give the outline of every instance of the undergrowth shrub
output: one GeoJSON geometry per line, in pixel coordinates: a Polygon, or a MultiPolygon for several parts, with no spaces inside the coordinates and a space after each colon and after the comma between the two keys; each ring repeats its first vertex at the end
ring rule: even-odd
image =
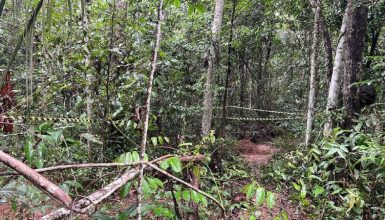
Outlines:
{"type": "Polygon", "coordinates": [[[317,219],[384,219],[385,215],[385,146],[379,137],[383,133],[368,133],[363,130],[363,124],[359,123],[353,130],[347,131],[348,130],[335,129],[330,137],[319,142],[308,148],[299,148],[295,151],[290,152],[282,158],[275,161],[273,165],[264,172],[272,178],[283,187],[294,191],[293,198],[298,201],[303,209],[310,213],[309,217],[317,219]],[[274,166],[274,170],[270,169],[274,166]]]}

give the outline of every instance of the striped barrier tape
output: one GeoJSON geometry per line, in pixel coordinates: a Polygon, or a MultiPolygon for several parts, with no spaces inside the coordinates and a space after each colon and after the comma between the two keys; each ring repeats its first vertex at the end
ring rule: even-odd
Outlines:
{"type": "MultiPolygon", "coordinates": [[[[93,119],[83,118],[69,118],[53,117],[49,117],[29,116],[30,117],[22,116],[14,116],[4,115],[0,115],[0,119],[2,118],[7,119],[11,119],[14,121],[23,121],[42,122],[53,122],[72,123],[93,123],[94,121],[93,119]]],[[[120,126],[124,126],[124,124],[128,121],[126,120],[107,120],[109,121],[113,121],[116,125],[120,126]]]]}
{"type": "Polygon", "coordinates": [[[233,117],[228,117],[225,119],[229,120],[233,120],[246,121],[277,121],[294,120],[300,120],[303,118],[299,117],[295,117],[279,118],[249,118],[233,117]]]}
{"type": "Polygon", "coordinates": [[[263,112],[272,113],[280,114],[295,115],[301,115],[301,116],[304,114],[300,113],[290,112],[286,112],[270,110],[259,109],[249,108],[238,106],[227,106],[227,108],[233,108],[246,110],[253,111],[263,112]]]}

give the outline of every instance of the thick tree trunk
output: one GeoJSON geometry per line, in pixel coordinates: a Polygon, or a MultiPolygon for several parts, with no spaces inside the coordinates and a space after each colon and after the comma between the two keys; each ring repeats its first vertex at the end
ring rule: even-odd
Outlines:
{"type": "Polygon", "coordinates": [[[321,9],[321,0],[319,0],[316,4],[313,33],[313,40],[311,53],[310,68],[310,84],[309,97],[308,106],[307,123],[306,130],[305,145],[308,146],[311,139],[311,134],[313,126],[314,120],[315,97],[316,92],[316,88],[317,80],[316,82],[317,68],[317,51],[319,42],[318,40],[319,32],[319,28],[321,9]]]}
{"type": "Polygon", "coordinates": [[[212,117],[213,102],[212,79],[216,68],[219,55],[219,50],[220,32],[222,20],[223,12],[224,0],[216,0],[215,10],[214,17],[212,25],[212,42],[209,49],[208,54],[208,67],[207,71],[205,89],[204,94],[203,111],[201,131],[201,136],[206,136],[210,133],[212,117]]]}
{"type": "Polygon", "coordinates": [[[346,8],[340,30],[340,35],[336,51],[334,62],[333,70],[329,87],[328,98],[327,103],[326,110],[328,117],[324,126],[324,136],[329,136],[331,133],[334,126],[334,122],[331,115],[338,106],[339,95],[341,88],[341,77],[343,73],[344,63],[344,56],[346,44],[346,25],[348,17],[348,8],[346,8]]]}
{"type": "Polygon", "coordinates": [[[357,87],[352,84],[362,78],[362,72],[363,52],[365,47],[365,43],[364,41],[366,33],[367,24],[368,8],[362,5],[355,7],[353,5],[352,0],[349,0],[348,3],[349,10],[348,11],[348,17],[349,17],[346,28],[346,42],[345,63],[343,85],[343,101],[345,108],[345,117],[343,125],[343,128],[348,129],[352,129],[353,123],[354,113],[358,111],[359,109],[357,98],[357,87]]]}

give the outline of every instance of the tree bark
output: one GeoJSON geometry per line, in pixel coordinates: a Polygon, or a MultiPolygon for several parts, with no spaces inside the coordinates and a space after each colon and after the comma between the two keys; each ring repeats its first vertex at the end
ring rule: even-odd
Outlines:
{"type": "Polygon", "coordinates": [[[227,72],[226,71],[225,87],[224,96],[222,106],[222,120],[219,133],[220,136],[224,137],[225,133],[224,134],[225,129],[224,129],[226,125],[227,109],[226,110],[228,92],[229,86],[229,81],[231,73],[232,68],[232,64],[231,60],[233,48],[232,47],[233,32],[234,26],[235,14],[237,2],[237,0],[233,0],[232,3],[231,23],[229,40],[228,43],[227,72]]]}
{"type": "Polygon", "coordinates": [[[348,8],[346,8],[341,26],[340,31],[340,35],[336,51],[331,79],[329,86],[329,89],[327,102],[326,111],[328,115],[326,121],[324,125],[324,136],[329,136],[331,133],[334,126],[334,121],[331,115],[337,109],[338,105],[339,96],[341,88],[341,77],[343,73],[344,63],[344,56],[346,44],[346,25],[348,17],[348,8]]]}
{"type": "Polygon", "coordinates": [[[333,71],[333,52],[332,45],[329,32],[327,27],[326,22],[324,18],[321,13],[320,27],[320,30],[322,34],[323,38],[322,37],[324,47],[324,51],[325,55],[326,63],[327,77],[329,83],[331,80],[332,75],[333,71]]]}
{"type": "Polygon", "coordinates": [[[4,163],[7,166],[15,170],[26,178],[48,195],[64,204],[65,206],[70,207],[72,201],[71,197],[55,184],[40,174],[20,161],[14,158],[0,150],[0,162],[4,163]]]}
{"type": "MultiPolygon", "coordinates": [[[[151,67],[151,71],[149,75],[147,91],[147,97],[145,105],[145,117],[143,123],[143,131],[140,149],[140,158],[142,162],[145,158],[146,150],[147,138],[148,132],[149,116],[151,104],[151,98],[153,83],[154,76],[157,66],[158,51],[160,46],[161,34],[161,25],[163,14],[162,15],[163,0],[159,0],[158,5],[158,10],[156,30],[155,40],[155,44],[152,58],[151,67]]],[[[144,175],[145,164],[142,163],[139,176],[138,197],[138,205],[137,210],[138,216],[138,220],[142,219],[141,213],[143,192],[142,191],[144,175]]]]}
{"type": "MultiPolygon", "coordinates": [[[[378,30],[375,30],[373,27],[371,30],[371,45],[369,53],[369,56],[375,56],[376,54],[376,50],[378,43],[378,42],[382,27],[379,27],[378,30]]],[[[368,70],[371,66],[372,60],[370,57],[366,63],[366,68],[368,68],[368,70]]]]}
{"type": "MultiPolygon", "coordinates": [[[[140,172],[140,168],[136,167],[126,172],[118,178],[113,181],[104,187],[94,192],[88,196],[74,202],[71,206],[79,209],[88,210],[100,203],[105,199],[112,195],[116,191],[127,183],[127,182],[132,180],[138,176],[140,172]]],[[[71,215],[71,210],[67,208],[60,208],[42,217],[43,220],[63,219],[64,218],[71,215]]],[[[188,156],[180,157],[181,162],[188,162],[200,160],[204,159],[204,155],[199,155],[195,156],[188,156]]],[[[168,158],[168,154],[167,156],[158,158],[148,163],[143,164],[148,168],[150,164],[157,163],[162,161],[168,158]]]]}
{"type": "Polygon", "coordinates": [[[220,32],[222,20],[224,3],[224,0],[216,0],[214,17],[211,30],[212,31],[211,44],[209,48],[208,55],[208,67],[206,77],[206,81],[204,95],[203,108],[203,112],[201,130],[201,135],[206,136],[210,133],[212,117],[213,101],[212,80],[214,72],[215,72],[218,61],[219,53],[220,32]]]}
{"type": "Polygon", "coordinates": [[[357,97],[357,87],[351,84],[356,82],[362,78],[362,72],[363,52],[365,47],[365,43],[364,41],[366,33],[367,23],[368,9],[366,6],[362,5],[354,7],[353,0],[348,0],[348,17],[349,17],[346,28],[346,42],[345,63],[343,85],[343,101],[345,108],[345,116],[343,124],[343,129],[352,129],[353,123],[354,113],[358,111],[359,107],[357,97]]]}
{"type": "Polygon", "coordinates": [[[2,14],[5,4],[6,0],[1,0],[0,5],[0,16],[1,18],[2,14]]]}
{"type": "Polygon", "coordinates": [[[306,130],[305,145],[308,146],[310,142],[311,138],[312,128],[313,130],[314,117],[315,99],[317,80],[316,81],[317,69],[317,51],[319,42],[318,39],[320,23],[321,5],[321,0],[316,1],[316,7],[315,14],[313,32],[313,40],[311,53],[310,66],[310,83],[309,97],[308,106],[307,123],[306,130]]]}

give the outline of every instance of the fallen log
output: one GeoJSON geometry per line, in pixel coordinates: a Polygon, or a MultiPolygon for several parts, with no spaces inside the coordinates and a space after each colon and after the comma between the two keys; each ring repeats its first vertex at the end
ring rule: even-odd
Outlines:
{"type": "Polygon", "coordinates": [[[55,184],[22,162],[16,159],[11,156],[0,150],[0,162],[4,163],[7,166],[15,170],[22,175],[40,189],[51,197],[57,200],[63,204],[67,207],[70,207],[72,201],[71,197],[55,184]]]}
{"type": "MultiPolygon", "coordinates": [[[[76,201],[72,205],[72,210],[81,210],[80,212],[84,213],[102,201],[107,198],[128,182],[132,180],[139,175],[140,169],[139,167],[135,167],[135,168],[128,171],[118,178],[104,187],[94,192],[88,196],[76,201]]],[[[45,220],[49,220],[60,219],[71,215],[71,209],[67,208],[60,208],[46,215],[41,219],[45,220]]],[[[183,162],[187,162],[197,160],[202,160],[206,157],[203,155],[198,155],[194,156],[184,156],[179,158],[183,162]]],[[[158,159],[154,160],[150,162],[144,162],[143,165],[147,168],[151,164],[162,162],[158,159]]],[[[162,161],[166,158],[162,157],[162,161]]]]}

